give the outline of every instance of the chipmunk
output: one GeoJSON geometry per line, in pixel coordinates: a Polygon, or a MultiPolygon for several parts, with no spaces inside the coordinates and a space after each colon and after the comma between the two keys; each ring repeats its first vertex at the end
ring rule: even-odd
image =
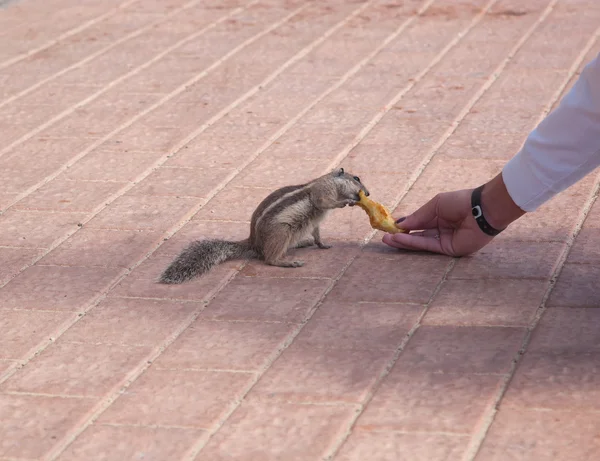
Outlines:
{"type": "Polygon", "coordinates": [[[167,284],[177,284],[203,274],[222,262],[233,259],[259,259],[270,265],[289,268],[301,267],[305,262],[297,260],[292,261],[284,259],[288,249],[306,247],[315,244],[321,249],[329,249],[331,245],[326,245],[321,241],[319,225],[330,210],[354,205],[360,200],[359,190],[368,196],[369,192],[357,177],[340,168],[302,185],[286,186],[274,191],[263,200],[252,214],[249,237],[241,241],[229,241],[218,239],[210,239],[193,242],[179,254],[160,276],[159,282],[167,284]]]}

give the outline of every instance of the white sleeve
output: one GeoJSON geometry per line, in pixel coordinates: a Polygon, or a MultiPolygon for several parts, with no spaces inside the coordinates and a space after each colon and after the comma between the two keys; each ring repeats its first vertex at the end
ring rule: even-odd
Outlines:
{"type": "Polygon", "coordinates": [[[503,168],[502,175],[509,194],[515,203],[523,210],[528,212],[532,211],[588,174],[600,165],[600,53],[594,60],[587,64],[571,90],[565,96],[557,108],[546,117],[529,135],[520,151],[503,168]]]}

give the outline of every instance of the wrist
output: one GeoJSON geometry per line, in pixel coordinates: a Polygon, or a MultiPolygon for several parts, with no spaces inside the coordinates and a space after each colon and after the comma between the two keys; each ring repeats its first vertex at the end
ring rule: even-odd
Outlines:
{"type": "Polygon", "coordinates": [[[500,230],[507,227],[526,213],[513,201],[502,178],[502,174],[499,174],[484,185],[481,195],[481,208],[487,222],[493,227],[500,230]]]}

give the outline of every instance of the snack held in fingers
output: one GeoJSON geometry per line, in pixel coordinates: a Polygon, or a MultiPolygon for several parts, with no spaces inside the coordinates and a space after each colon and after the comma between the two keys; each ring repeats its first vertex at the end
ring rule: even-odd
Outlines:
{"type": "Polygon", "coordinates": [[[407,232],[396,225],[395,220],[387,209],[381,204],[374,201],[367,197],[365,193],[361,190],[359,193],[360,201],[357,202],[357,205],[366,211],[369,217],[371,227],[385,232],[394,234],[397,233],[405,233],[407,232]]]}

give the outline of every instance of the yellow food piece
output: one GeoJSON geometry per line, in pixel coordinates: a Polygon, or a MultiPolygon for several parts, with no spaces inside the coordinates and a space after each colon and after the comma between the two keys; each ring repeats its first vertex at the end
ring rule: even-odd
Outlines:
{"type": "Polygon", "coordinates": [[[360,200],[355,204],[366,211],[369,217],[371,227],[389,233],[405,233],[406,231],[398,227],[397,226],[394,219],[389,212],[383,205],[376,202],[367,197],[362,190],[359,193],[360,200]]]}

